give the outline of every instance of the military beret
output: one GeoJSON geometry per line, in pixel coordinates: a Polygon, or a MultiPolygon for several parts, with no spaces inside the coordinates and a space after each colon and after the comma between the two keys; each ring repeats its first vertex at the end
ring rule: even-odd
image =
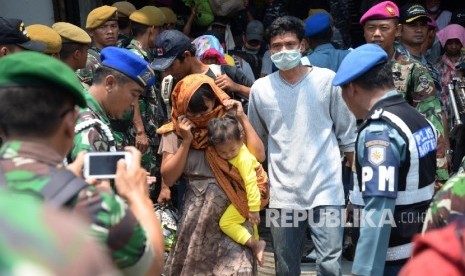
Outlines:
{"type": "Polygon", "coordinates": [[[134,22],[144,25],[151,26],[155,26],[157,27],[162,26],[165,24],[166,20],[165,16],[161,10],[154,6],[145,6],[140,9],[135,11],[130,15],[129,19],[134,22]]]}
{"type": "Polygon", "coordinates": [[[376,65],[383,63],[387,61],[387,54],[379,45],[375,44],[368,43],[358,47],[350,52],[343,60],[339,68],[333,81],[333,86],[338,86],[346,84],[356,79],[367,72],[376,65]]]}
{"type": "Polygon", "coordinates": [[[83,89],[73,70],[69,66],[57,59],[40,53],[29,51],[25,51],[3,57],[0,61],[0,86],[23,85],[32,85],[55,86],[60,87],[55,93],[69,93],[73,95],[76,100],[78,105],[82,107],[86,107],[86,101],[84,95],[83,89]]]}
{"type": "Polygon", "coordinates": [[[35,24],[26,27],[26,30],[31,40],[41,42],[46,44],[46,48],[43,53],[50,54],[55,54],[60,52],[62,45],[62,40],[59,34],[51,28],[47,26],[40,24],[35,24]]]}
{"type": "Polygon", "coordinates": [[[164,23],[171,24],[176,24],[177,22],[177,17],[173,10],[171,8],[165,7],[160,7],[159,9],[162,11],[165,16],[166,20],[166,22],[164,23]]]}
{"type": "Polygon", "coordinates": [[[134,53],[129,50],[111,46],[109,47],[105,47],[101,52],[101,57],[102,65],[111,68],[120,72],[124,74],[136,82],[143,87],[150,86],[154,84],[155,80],[154,71],[149,67],[149,63],[134,53]]]}
{"type": "Polygon", "coordinates": [[[375,20],[388,19],[399,18],[399,10],[396,4],[390,1],[385,1],[371,7],[366,13],[361,16],[360,23],[362,26],[368,20],[375,20]]]}
{"type": "Polygon", "coordinates": [[[115,2],[112,6],[117,8],[118,14],[120,16],[122,16],[129,17],[133,11],[134,12],[136,10],[135,6],[131,3],[127,1],[118,1],[120,2],[115,2]]]}
{"type": "Polygon", "coordinates": [[[309,37],[314,36],[323,32],[323,31],[327,30],[331,27],[330,18],[328,14],[324,13],[316,13],[316,14],[308,18],[305,24],[305,33],[304,37],[309,37]]]}
{"type": "Polygon", "coordinates": [[[73,42],[83,44],[88,44],[91,42],[91,38],[87,33],[87,32],[80,28],[79,27],[67,22],[57,22],[52,25],[52,29],[56,31],[61,37],[63,43],[68,42],[66,41],[73,42]]]}
{"type": "Polygon", "coordinates": [[[86,28],[89,29],[94,29],[102,25],[108,21],[115,20],[117,20],[117,8],[106,5],[96,8],[89,13],[87,19],[86,24],[86,28]]]}

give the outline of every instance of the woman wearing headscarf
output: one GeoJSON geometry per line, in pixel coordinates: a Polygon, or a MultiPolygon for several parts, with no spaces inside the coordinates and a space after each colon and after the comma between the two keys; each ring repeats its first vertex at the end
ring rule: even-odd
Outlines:
{"type": "MultiPolygon", "coordinates": [[[[254,275],[256,268],[251,250],[246,247],[236,243],[225,235],[219,227],[219,219],[231,202],[242,213],[248,212],[247,200],[243,181],[238,171],[225,160],[220,158],[212,147],[208,145],[207,134],[207,126],[210,119],[223,116],[227,112],[235,112],[236,117],[244,128],[246,145],[259,162],[265,160],[265,152],[263,144],[253,129],[242,109],[240,102],[230,99],[228,95],[215,85],[214,80],[203,74],[194,74],[186,77],[177,84],[173,91],[172,98],[172,121],[168,124],[159,129],[158,133],[163,135],[160,146],[159,153],[163,155],[161,170],[162,177],[167,185],[172,185],[179,177],[184,176],[187,182],[182,211],[178,227],[178,235],[176,243],[172,249],[165,266],[165,275],[254,275]]],[[[247,221],[244,225],[252,233],[252,227],[247,221]]]]}

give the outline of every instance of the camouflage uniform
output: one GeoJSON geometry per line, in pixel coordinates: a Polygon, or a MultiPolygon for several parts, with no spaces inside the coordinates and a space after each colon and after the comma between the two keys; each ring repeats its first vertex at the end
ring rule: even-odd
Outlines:
{"type": "Polygon", "coordinates": [[[444,128],[442,122],[441,106],[436,94],[436,90],[431,76],[428,72],[428,69],[420,63],[413,60],[397,52],[394,54],[392,68],[395,86],[398,92],[402,93],[407,102],[414,107],[432,123],[438,132],[437,149],[437,180],[443,181],[449,179],[448,169],[448,165],[446,157],[446,143],[444,135],[444,128]]]}
{"type": "Polygon", "coordinates": [[[81,83],[85,83],[89,86],[92,84],[93,78],[95,71],[100,65],[101,64],[100,55],[101,49],[98,48],[94,46],[91,46],[90,48],[89,46],[87,58],[86,67],[82,69],[78,69],[76,72],[81,83]]]}
{"type": "Polygon", "coordinates": [[[410,54],[401,43],[395,42],[395,46],[396,50],[397,51],[402,55],[406,56],[426,66],[433,80],[434,84],[436,88],[436,96],[437,96],[440,103],[443,111],[445,111],[445,107],[442,102],[441,97],[442,86],[441,81],[441,76],[439,70],[429,61],[423,56],[418,57],[410,54]]]}
{"type": "Polygon", "coordinates": [[[126,48],[132,40],[131,37],[125,34],[120,32],[118,36],[118,40],[116,46],[122,48],[126,48]]]}
{"type": "Polygon", "coordinates": [[[44,270],[46,275],[117,275],[102,246],[97,243],[87,235],[86,228],[74,216],[45,204],[35,195],[9,190],[0,189],[0,252],[2,252],[2,261],[0,265],[1,275],[19,275],[27,267],[29,275],[44,275],[44,270]],[[13,205],[16,211],[10,210],[13,205]]]}
{"type": "Polygon", "coordinates": [[[122,148],[116,147],[110,127],[110,122],[106,114],[90,93],[86,93],[85,95],[88,107],[80,110],[78,120],[75,128],[76,134],[74,138],[74,146],[70,154],[71,160],[75,159],[78,153],[84,150],[89,151],[95,151],[100,152],[122,150],[122,148]],[[100,121],[95,123],[94,120],[98,120],[100,121]]]}
{"type": "MultiPolygon", "coordinates": [[[[156,175],[160,169],[161,161],[157,153],[159,144],[159,138],[156,131],[164,122],[160,106],[160,92],[155,85],[151,87],[144,90],[146,91],[139,97],[139,105],[141,116],[146,134],[149,140],[149,147],[142,157],[142,166],[152,175],[156,175]]],[[[137,40],[133,39],[128,47],[129,50],[150,63],[153,59],[149,53],[143,50],[137,40]]],[[[135,143],[136,130],[132,123],[128,132],[134,145],[135,143]]],[[[131,120],[133,115],[131,112],[131,120]]]]}
{"type": "Polygon", "coordinates": [[[463,169],[465,168],[465,159],[464,159],[457,175],[446,182],[446,183],[439,191],[434,198],[427,212],[423,226],[423,233],[430,230],[441,228],[447,225],[457,218],[465,214],[465,173],[463,169]]]}
{"type": "MultiPolygon", "coordinates": [[[[66,206],[89,222],[91,234],[108,247],[115,263],[118,267],[138,270],[139,262],[142,258],[153,257],[145,232],[123,199],[113,193],[111,189],[99,186],[92,186],[88,185],[71,200],[66,206]]],[[[18,191],[24,191],[38,195],[50,182],[51,176],[63,169],[62,158],[58,153],[44,145],[31,142],[16,141],[8,141],[0,150],[1,165],[9,188],[18,191]]],[[[34,217],[29,217],[25,219],[33,221],[34,217]]],[[[31,229],[38,230],[35,224],[31,229]]]]}

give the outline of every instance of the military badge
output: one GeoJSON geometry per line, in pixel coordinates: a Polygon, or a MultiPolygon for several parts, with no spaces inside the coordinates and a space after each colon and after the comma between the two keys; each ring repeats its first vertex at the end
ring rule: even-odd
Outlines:
{"type": "Polygon", "coordinates": [[[395,10],[391,5],[387,5],[386,7],[386,11],[392,16],[395,16],[395,10]]]}
{"type": "Polygon", "coordinates": [[[386,147],[379,145],[375,145],[368,148],[368,161],[372,164],[376,166],[378,166],[384,163],[386,159],[386,147]]]}

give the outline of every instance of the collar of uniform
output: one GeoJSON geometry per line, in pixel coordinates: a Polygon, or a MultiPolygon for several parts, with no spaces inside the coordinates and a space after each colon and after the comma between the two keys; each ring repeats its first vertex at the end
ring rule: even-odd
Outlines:
{"type": "Polygon", "coordinates": [[[43,144],[34,142],[17,140],[12,140],[5,143],[0,150],[0,157],[3,159],[11,159],[16,163],[15,159],[18,158],[17,160],[23,164],[36,162],[43,163],[47,165],[56,167],[60,167],[64,164],[62,162],[64,157],[59,154],[53,149],[43,144]]]}
{"type": "Polygon", "coordinates": [[[314,52],[320,51],[323,50],[331,49],[335,49],[335,47],[330,43],[324,43],[326,44],[317,45],[319,46],[315,47],[314,52]]]}
{"type": "Polygon", "coordinates": [[[390,91],[386,93],[380,98],[378,100],[372,107],[368,113],[367,118],[367,119],[370,118],[373,113],[375,113],[378,108],[378,106],[382,104],[382,102],[386,100],[386,99],[390,99],[393,100],[393,103],[398,103],[402,101],[403,101],[403,96],[396,91],[398,90],[390,90],[390,91]],[[392,99],[393,97],[397,97],[399,99],[392,99]]]}
{"type": "Polygon", "coordinates": [[[138,50],[136,51],[140,52],[135,54],[142,55],[142,59],[143,58],[148,61],[149,61],[148,57],[148,53],[142,47],[141,43],[135,39],[132,39],[130,43],[127,48],[130,50],[138,50]]]}
{"type": "Polygon", "coordinates": [[[85,93],[85,97],[88,107],[83,109],[80,109],[85,111],[89,109],[105,124],[109,126],[110,125],[110,121],[108,117],[101,106],[98,103],[91,93],[87,92],[85,93]]]}

